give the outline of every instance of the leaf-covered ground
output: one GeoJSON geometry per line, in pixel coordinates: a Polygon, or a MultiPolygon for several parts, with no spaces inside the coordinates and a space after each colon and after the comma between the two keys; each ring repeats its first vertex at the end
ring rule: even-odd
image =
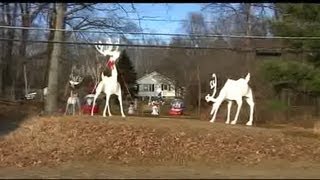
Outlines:
{"type": "Polygon", "coordinates": [[[118,116],[103,118],[99,116],[70,116],[40,117],[27,113],[20,115],[12,110],[0,115],[0,123],[5,131],[0,130],[0,177],[11,177],[15,178],[28,177],[58,177],[62,178],[83,177],[111,178],[124,177],[155,178],[159,177],[170,178],[183,178],[187,176],[191,178],[221,177],[316,177],[320,165],[320,137],[309,129],[286,127],[276,129],[256,127],[249,127],[242,125],[226,125],[222,123],[216,123],[212,124],[206,121],[187,119],[140,117],[128,117],[124,119],[118,116]],[[297,169],[293,172],[306,172],[294,175],[291,169],[297,169]]]}
{"type": "Polygon", "coordinates": [[[167,164],[182,165],[197,162],[212,164],[238,163],[245,165],[253,165],[266,160],[307,161],[320,162],[320,147],[319,138],[306,130],[296,131],[267,129],[256,127],[248,127],[241,125],[232,126],[219,123],[212,124],[204,121],[176,119],[147,118],[129,117],[125,120],[119,117],[105,118],[85,116],[36,118],[23,122],[17,130],[3,137],[0,141],[0,167],[14,166],[23,167],[45,165],[55,165],[65,162],[80,160],[98,160],[115,161],[128,164],[132,163],[151,164],[167,164]],[[297,134],[306,134],[310,133],[310,137],[297,134]]]}

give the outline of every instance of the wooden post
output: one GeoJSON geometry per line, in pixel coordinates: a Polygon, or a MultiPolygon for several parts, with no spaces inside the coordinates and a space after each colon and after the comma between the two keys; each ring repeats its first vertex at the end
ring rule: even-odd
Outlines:
{"type": "Polygon", "coordinates": [[[286,114],[286,120],[289,121],[290,119],[290,114],[291,100],[291,90],[287,89],[286,92],[287,103],[286,114]]]}
{"type": "Polygon", "coordinates": [[[197,70],[198,85],[198,114],[199,118],[201,114],[201,86],[200,71],[200,67],[198,63],[197,70]]]}
{"type": "Polygon", "coordinates": [[[28,86],[27,75],[26,62],[24,62],[23,67],[24,82],[25,84],[25,95],[29,94],[28,93],[28,86]]]}
{"type": "Polygon", "coordinates": [[[315,99],[315,116],[317,116],[318,117],[320,113],[319,114],[320,108],[320,97],[318,94],[315,99]]]}

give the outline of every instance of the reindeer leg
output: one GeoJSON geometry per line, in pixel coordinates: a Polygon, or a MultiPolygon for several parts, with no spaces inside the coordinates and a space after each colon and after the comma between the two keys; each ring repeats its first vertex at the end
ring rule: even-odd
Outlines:
{"type": "Polygon", "coordinates": [[[252,93],[250,93],[250,96],[249,96],[245,99],[248,104],[250,107],[250,115],[249,120],[246,124],[246,125],[251,126],[252,126],[253,122],[254,105],[255,105],[253,100],[252,93]]]}
{"type": "Polygon", "coordinates": [[[212,123],[215,121],[216,115],[220,106],[220,102],[219,104],[213,104],[212,111],[210,112],[214,112],[212,119],[209,121],[212,123]]]}
{"type": "Polygon", "coordinates": [[[97,94],[94,96],[94,98],[91,111],[91,116],[93,116],[93,112],[95,105],[97,97],[98,97],[97,94]]]}
{"type": "Polygon", "coordinates": [[[227,112],[227,121],[224,123],[229,124],[230,122],[230,113],[232,105],[232,101],[230,101],[232,100],[228,101],[227,109],[228,107],[227,112]]]}
{"type": "Polygon", "coordinates": [[[96,91],[93,102],[91,112],[91,116],[93,116],[93,112],[96,102],[96,100],[102,91],[103,85],[100,83],[102,82],[100,82],[97,87],[96,90],[96,91]]]}
{"type": "Polygon", "coordinates": [[[81,115],[81,108],[80,101],[81,100],[77,99],[77,102],[79,110],[79,115],[81,115]]]}
{"type": "Polygon", "coordinates": [[[120,106],[121,113],[123,118],[125,118],[126,117],[123,111],[122,98],[121,88],[119,88],[118,97],[118,99],[120,106]]]}
{"type": "Polygon", "coordinates": [[[107,95],[106,96],[106,100],[108,111],[109,116],[113,116],[112,115],[110,111],[110,106],[109,102],[110,98],[111,95],[109,94],[107,95]]]}
{"type": "Polygon", "coordinates": [[[72,104],[72,108],[73,112],[72,113],[74,117],[75,114],[75,104],[72,104]]]}
{"type": "Polygon", "coordinates": [[[242,104],[242,99],[239,99],[236,101],[238,106],[237,109],[237,111],[234,119],[231,123],[232,125],[233,123],[233,125],[237,123],[235,122],[237,122],[240,111],[242,104]]]}
{"type": "Polygon", "coordinates": [[[107,95],[105,97],[105,102],[106,100],[104,109],[103,113],[103,117],[106,117],[107,103],[108,102],[107,95]]]}
{"type": "Polygon", "coordinates": [[[64,115],[67,115],[69,104],[67,102],[64,115]]]}

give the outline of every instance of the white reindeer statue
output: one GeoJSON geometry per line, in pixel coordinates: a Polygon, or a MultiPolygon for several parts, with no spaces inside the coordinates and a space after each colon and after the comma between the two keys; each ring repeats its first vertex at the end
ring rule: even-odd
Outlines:
{"type": "MultiPolygon", "coordinates": [[[[105,77],[102,71],[101,78],[102,79],[99,83],[96,88],[96,92],[94,96],[93,105],[94,108],[96,100],[101,93],[103,91],[106,95],[106,104],[103,113],[103,117],[106,117],[106,110],[108,107],[108,112],[109,116],[113,116],[112,115],[110,111],[109,100],[111,95],[113,94],[117,95],[120,104],[120,108],[122,117],[126,117],[123,111],[122,98],[121,87],[119,82],[117,81],[118,73],[116,66],[116,61],[120,56],[120,51],[118,50],[119,46],[116,46],[116,49],[112,51],[112,46],[108,46],[98,45],[95,46],[98,52],[105,56],[109,55],[110,59],[108,60],[107,65],[111,70],[111,75],[110,77],[106,76],[105,77]]],[[[109,37],[106,42],[107,43],[111,43],[111,39],[109,37]]],[[[93,116],[93,108],[92,107],[91,113],[91,116],[93,116]]],[[[118,38],[118,42],[120,41],[118,38]]],[[[101,41],[98,42],[101,43],[101,41]]]]}
{"type": "Polygon", "coordinates": [[[230,112],[233,100],[236,101],[237,105],[238,105],[236,114],[234,119],[231,123],[232,124],[236,124],[240,111],[242,104],[242,99],[244,96],[246,101],[250,107],[250,114],[249,121],[245,124],[252,127],[253,119],[254,104],[252,91],[248,84],[248,83],[250,79],[250,74],[249,72],[245,78],[241,78],[237,80],[228,79],[223,87],[220,92],[217,98],[213,98],[216,92],[217,84],[217,79],[215,74],[213,73],[214,80],[210,81],[210,85],[213,90],[213,93],[210,97],[209,93],[205,98],[208,103],[210,101],[214,103],[211,111],[210,114],[213,115],[212,119],[209,121],[212,123],[215,121],[216,115],[221,104],[224,100],[228,100],[228,108],[226,124],[230,124],[230,112]]]}

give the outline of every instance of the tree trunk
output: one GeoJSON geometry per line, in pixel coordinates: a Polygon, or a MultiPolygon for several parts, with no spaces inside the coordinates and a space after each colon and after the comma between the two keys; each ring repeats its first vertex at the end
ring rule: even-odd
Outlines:
{"type": "MultiPolygon", "coordinates": [[[[52,43],[48,43],[47,46],[47,51],[48,55],[46,65],[45,75],[43,81],[44,84],[48,84],[48,79],[50,64],[50,60],[53,48],[53,44],[52,43]]],[[[56,20],[56,13],[54,13],[54,9],[51,14],[50,12],[49,15],[49,28],[51,29],[55,28],[56,20]]],[[[54,31],[52,30],[49,32],[48,41],[52,41],[54,38],[54,31]]],[[[53,7],[53,10],[55,6],[55,3],[52,3],[53,7]]]]}
{"type": "MultiPolygon", "coordinates": [[[[251,14],[252,4],[250,3],[246,3],[245,6],[246,23],[246,36],[251,36],[252,34],[252,19],[251,14]]],[[[248,67],[249,72],[251,68],[251,66],[250,66],[252,62],[251,63],[251,59],[253,52],[251,51],[246,51],[246,67],[248,67]]],[[[247,50],[251,49],[251,40],[250,38],[246,38],[245,42],[247,50]]]]}
{"type": "Polygon", "coordinates": [[[27,75],[26,64],[24,64],[23,67],[24,80],[25,88],[25,95],[29,94],[28,93],[28,86],[27,75]]]}
{"type": "Polygon", "coordinates": [[[273,9],[274,13],[274,17],[276,21],[282,20],[280,19],[280,17],[281,19],[280,14],[277,6],[274,2],[273,5],[274,11],[273,9]]]}
{"type": "MultiPolygon", "coordinates": [[[[61,44],[55,43],[57,44],[53,44],[53,48],[50,61],[50,66],[48,80],[48,93],[46,101],[45,108],[46,113],[51,114],[52,114],[57,111],[58,105],[58,82],[59,62],[59,58],[61,54],[61,44]]],[[[57,3],[55,6],[57,15],[56,16],[55,29],[62,29],[63,27],[65,11],[66,11],[66,4],[64,3],[57,3]]],[[[63,32],[59,31],[55,31],[54,36],[54,41],[62,41],[63,36],[63,32]]]]}
{"type": "MultiPolygon", "coordinates": [[[[19,79],[19,71],[21,68],[21,63],[23,64],[23,71],[25,90],[25,95],[28,94],[28,88],[27,75],[26,62],[25,57],[26,59],[26,51],[28,36],[28,31],[27,29],[23,29],[22,32],[22,39],[19,50],[20,51],[19,53],[23,60],[23,62],[19,62],[17,65],[18,66],[17,69],[16,78],[19,79]]],[[[22,3],[20,4],[20,8],[22,15],[22,26],[25,27],[30,27],[30,18],[29,7],[29,3],[22,3]]]]}
{"type": "MultiPolygon", "coordinates": [[[[6,45],[6,49],[4,58],[5,60],[5,67],[4,74],[6,74],[4,77],[3,82],[6,87],[3,88],[9,90],[6,95],[11,97],[11,99],[15,100],[16,96],[15,95],[15,71],[16,73],[15,63],[16,61],[12,58],[14,43],[13,41],[8,41],[6,45]]],[[[4,7],[6,15],[6,24],[10,26],[15,26],[15,22],[13,17],[17,16],[16,15],[17,9],[17,4],[14,5],[13,14],[12,14],[10,5],[8,4],[7,3],[4,7]]],[[[6,36],[10,39],[14,39],[15,34],[15,30],[13,29],[8,29],[10,30],[7,30],[6,36]]]]}
{"type": "MultiPolygon", "coordinates": [[[[5,47],[5,43],[3,40],[1,43],[0,41],[1,51],[4,52],[0,54],[0,94],[3,95],[4,89],[4,80],[3,82],[4,76],[4,71],[6,64],[4,60],[5,47]]],[[[5,22],[5,7],[4,3],[1,3],[0,11],[3,12],[3,13],[0,18],[1,18],[0,21],[5,22]]],[[[5,37],[5,32],[3,28],[1,31],[0,29],[0,37],[5,37]]]]}

